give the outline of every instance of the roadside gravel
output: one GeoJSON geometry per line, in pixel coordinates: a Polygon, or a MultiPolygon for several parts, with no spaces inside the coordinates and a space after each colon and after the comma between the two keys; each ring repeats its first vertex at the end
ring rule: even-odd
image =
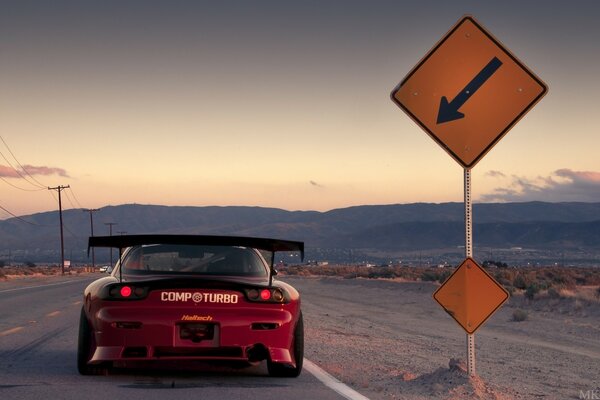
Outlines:
{"type": "Polygon", "coordinates": [[[581,305],[571,311],[564,307],[559,311],[527,309],[528,319],[522,323],[511,320],[515,307],[525,307],[522,298],[513,298],[476,332],[476,378],[469,378],[465,372],[466,334],[432,299],[432,294],[438,286],[431,283],[376,280],[282,276],[281,279],[290,283],[300,290],[302,296],[306,334],[306,356],[331,374],[371,399],[551,399],[580,398],[580,392],[600,391],[600,314],[591,308],[598,305],[581,305]]]}

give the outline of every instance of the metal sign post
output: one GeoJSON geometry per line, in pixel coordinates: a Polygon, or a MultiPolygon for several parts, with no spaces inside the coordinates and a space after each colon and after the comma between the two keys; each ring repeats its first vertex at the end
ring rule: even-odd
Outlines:
{"type": "MultiPolygon", "coordinates": [[[[469,258],[473,258],[472,217],[471,181],[471,168],[464,168],[464,196],[465,218],[465,257],[469,258]]],[[[474,333],[467,333],[467,371],[469,376],[476,376],[475,367],[475,338],[474,333]]]]}
{"type": "Polygon", "coordinates": [[[475,365],[475,333],[471,334],[467,334],[467,351],[468,355],[467,370],[468,376],[472,377],[476,376],[475,365]]]}
{"type": "Polygon", "coordinates": [[[465,256],[473,258],[473,252],[472,245],[473,247],[472,232],[472,211],[471,188],[471,169],[465,168],[464,171],[464,195],[465,217],[465,256]]]}
{"type": "Polygon", "coordinates": [[[450,30],[420,61],[391,93],[391,99],[452,157],[464,168],[465,239],[465,260],[435,292],[432,296],[467,333],[468,375],[475,376],[475,332],[509,297],[508,292],[485,271],[473,258],[471,182],[471,168],[547,93],[548,87],[493,36],[468,14],[460,19],[450,30]]]}

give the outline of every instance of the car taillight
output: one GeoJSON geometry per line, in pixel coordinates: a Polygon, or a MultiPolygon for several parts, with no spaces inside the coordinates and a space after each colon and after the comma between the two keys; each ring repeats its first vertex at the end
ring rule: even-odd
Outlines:
{"type": "Polygon", "coordinates": [[[282,291],[278,290],[274,290],[272,293],[272,299],[277,302],[283,302],[284,300],[285,299],[283,294],[282,291]]]}
{"type": "Polygon", "coordinates": [[[116,284],[107,287],[100,295],[103,299],[108,300],[139,300],[145,298],[147,295],[148,290],[144,287],[139,287],[131,285],[116,284]]]}
{"type": "Polygon", "coordinates": [[[259,291],[256,289],[251,289],[246,291],[246,293],[249,300],[258,300],[259,296],[259,291]]]}
{"type": "Polygon", "coordinates": [[[252,289],[248,289],[245,291],[247,299],[252,302],[275,303],[283,303],[287,302],[287,297],[283,289],[279,288],[266,288],[258,289],[254,288],[252,289]]]}
{"type": "Polygon", "coordinates": [[[271,291],[268,289],[263,289],[260,293],[260,298],[263,300],[269,300],[271,297],[271,291]]]}

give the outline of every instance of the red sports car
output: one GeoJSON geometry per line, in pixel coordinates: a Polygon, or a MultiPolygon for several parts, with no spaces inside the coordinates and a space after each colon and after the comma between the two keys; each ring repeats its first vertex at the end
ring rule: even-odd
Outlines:
{"type": "Polygon", "coordinates": [[[299,294],[291,285],[272,279],[276,272],[273,267],[274,255],[276,251],[305,251],[303,242],[244,237],[182,235],[125,235],[121,236],[90,237],[89,247],[107,247],[119,249],[119,259],[111,275],[94,281],[85,289],[83,306],[80,319],[77,362],[79,373],[86,375],[103,373],[115,363],[121,367],[135,361],[181,360],[217,360],[240,361],[251,364],[266,360],[270,376],[296,377],[301,373],[303,358],[303,324],[299,294]]]}

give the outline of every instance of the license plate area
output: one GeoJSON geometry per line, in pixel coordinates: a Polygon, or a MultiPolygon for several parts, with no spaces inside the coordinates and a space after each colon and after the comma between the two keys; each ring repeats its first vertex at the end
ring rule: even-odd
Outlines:
{"type": "Polygon", "coordinates": [[[174,346],[190,346],[213,347],[218,346],[219,340],[219,325],[214,323],[194,322],[176,323],[174,342],[174,346]]]}

